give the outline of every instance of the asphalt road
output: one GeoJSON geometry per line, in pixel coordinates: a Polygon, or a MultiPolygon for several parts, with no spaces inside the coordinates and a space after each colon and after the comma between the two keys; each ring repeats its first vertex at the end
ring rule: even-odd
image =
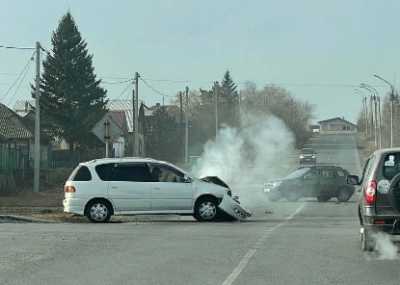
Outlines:
{"type": "MultiPolygon", "coordinates": [[[[363,254],[359,248],[359,228],[356,216],[355,196],[349,203],[328,202],[320,203],[310,199],[294,203],[286,202],[271,203],[255,209],[255,216],[246,222],[222,223],[198,223],[187,217],[153,218],[144,222],[130,223],[114,223],[101,225],[89,224],[52,224],[6,223],[0,224],[0,284],[146,284],[261,284],[400,284],[399,260],[384,260],[377,254],[363,254]]],[[[360,167],[353,136],[322,136],[312,141],[319,154],[320,161],[341,164],[353,172],[358,172],[360,167]]]]}

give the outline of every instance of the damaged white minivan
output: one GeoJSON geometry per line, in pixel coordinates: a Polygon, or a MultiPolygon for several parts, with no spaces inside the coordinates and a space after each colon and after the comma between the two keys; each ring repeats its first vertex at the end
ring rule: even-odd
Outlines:
{"type": "Polygon", "coordinates": [[[231,189],[221,180],[217,177],[207,177],[199,179],[190,176],[186,172],[171,164],[166,162],[145,158],[113,158],[94,160],[79,164],[65,184],[64,212],[85,215],[90,221],[100,223],[109,221],[112,215],[168,214],[187,215],[192,215],[199,221],[215,221],[227,215],[235,219],[241,220],[251,216],[250,212],[241,206],[237,198],[232,198],[231,189]]]}

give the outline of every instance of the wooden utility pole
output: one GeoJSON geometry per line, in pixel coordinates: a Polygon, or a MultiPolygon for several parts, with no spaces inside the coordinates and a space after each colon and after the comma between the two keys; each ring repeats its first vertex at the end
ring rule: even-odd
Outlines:
{"type": "Polygon", "coordinates": [[[135,110],[134,133],[134,144],[135,156],[139,156],[139,110],[138,97],[139,93],[138,86],[138,81],[140,76],[138,72],[136,72],[135,75],[135,102],[134,106],[135,110]]]}
{"type": "Polygon", "coordinates": [[[217,138],[219,126],[218,117],[218,109],[219,85],[218,81],[217,80],[214,84],[214,90],[215,110],[215,134],[216,138],[217,138]]]}
{"type": "Polygon", "coordinates": [[[188,117],[189,113],[189,89],[186,85],[185,92],[186,101],[185,114],[185,164],[188,164],[189,160],[189,146],[188,148],[189,142],[189,121],[188,117]]]}
{"type": "Polygon", "coordinates": [[[41,47],[39,42],[36,42],[36,67],[35,90],[35,119],[34,142],[34,183],[33,192],[39,192],[40,186],[40,164],[41,160],[40,141],[40,51],[41,47]]]}

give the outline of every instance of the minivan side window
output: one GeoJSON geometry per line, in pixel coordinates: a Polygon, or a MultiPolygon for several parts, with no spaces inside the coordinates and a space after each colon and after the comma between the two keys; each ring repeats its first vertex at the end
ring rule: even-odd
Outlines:
{"type": "Polygon", "coordinates": [[[153,180],[153,181],[158,182],[169,182],[180,183],[184,182],[184,174],[177,170],[165,165],[157,164],[152,164],[150,165],[151,171],[150,169],[153,180]]]}
{"type": "Polygon", "coordinates": [[[92,178],[90,171],[86,166],[81,166],[78,170],[74,176],[73,181],[90,181],[92,178]]]}
{"type": "Polygon", "coordinates": [[[110,181],[112,176],[112,172],[114,168],[115,164],[116,163],[109,163],[105,164],[97,165],[95,168],[97,174],[101,180],[106,181],[110,181]]]}
{"type": "Polygon", "coordinates": [[[153,180],[152,178],[148,167],[147,164],[143,163],[132,164],[128,163],[120,163],[122,164],[117,164],[114,166],[111,180],[114,181],[140,182],[152,182],[153,180]]]}
{"type": "Polygon", "coordinates": [[[383,161],[383,175],[386,179],[390,180],[399,173],[400,173],[400,153],[392,153],[386,155],[383,161]]]}

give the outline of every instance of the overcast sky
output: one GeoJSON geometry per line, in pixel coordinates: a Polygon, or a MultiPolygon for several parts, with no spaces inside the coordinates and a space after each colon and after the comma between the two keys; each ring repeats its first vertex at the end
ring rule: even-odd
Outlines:
{"type": "MultiPolygon", "coordinates": [[[[266,84],[275,83],[288,89],[294,96],[308,101],[316,106],[316,120],[340,115],[354,121],[358,114],[361,97],[354,94],[354,87],[362,82],[377,85],[382,95],[389,89],[371,76],[376,73],[397,84],[400,49],[399,24],[400,0],[368,0],[263,0],[257,1],[213,0],[191,1],[187,0],[129,1],[114,1],[44,0],[38,1],[0,0],[1,6],[0,45],[33,46],[35,41],[39,41],[47,48],[51,48],[51,35],[63,14],[70,10],[94,58],[95,70],[99,77],[109,82],[122,81],[111,77],[131,78],[137,70],[155,88],[169,95],[173,95],[187,84],[191,89],[208,88],[212,81],[221,79],[225,70],[229,69],[240,88],[246,80],[254,81],[260,89],[266,84]],[[191,81],[187,83],[178,82],[183,80],[191,81]]],[[[13,90],[5,97],[7,90],[28,61],[32,51],[17,51],[0,49],[0,101],[12,106],[16,99],[30,98],[29,84],[34,76],[33,63],[18,91],[13,90]]],[[[140,83],[140,98],[150,105],[162,101],[161,96],[140,83]]],[[[120,95],[127,84],[104,84],[110,98],[128,98],[129,92],[120,95]]]]}

